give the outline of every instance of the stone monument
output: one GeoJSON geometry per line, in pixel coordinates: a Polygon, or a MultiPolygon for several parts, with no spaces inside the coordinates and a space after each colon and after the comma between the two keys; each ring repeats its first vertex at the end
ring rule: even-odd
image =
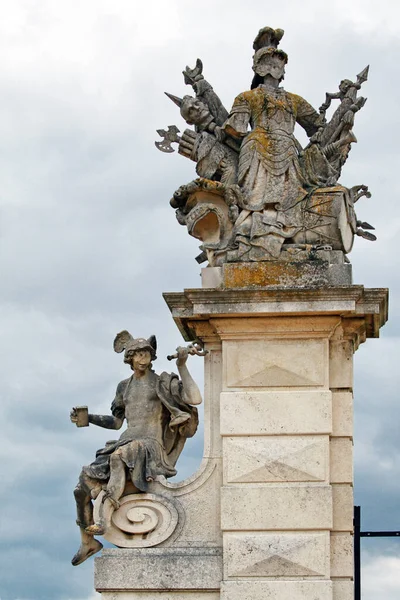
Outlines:
{"type": "Polygon", "coordinates": [[[325,600],[353,599],[353,354],[367,337],[377,337],[387,318],[387,290],[353,285],[348,255],[356,235],[373,241],[372,226],[357,219],[354,206],[361,197],[370,195],[365,184],[347,188],[337,183],[355,138],[353,130],[355,115],[367,101],[358,94],[369,73],[366,67],[354,81],[344,79],[316,111],[306,100],[281,88],[288,56],[278,47],[284,31],[262,28],[254,41],[252,89],[238,94],[229,113],[203,74],[202,62],[184,70],[185,83],[191,85],[196,96],[169,96],[190,128],[181,133],[175,124],[159,131],[158,149],[171,153],[176,142],[180,154],[196,162],[197,179],[179,187],[170,201],[179,223],[201,242],[198,263],[209,262],[202,270],[202,288],[163,295],[185,340],[199,344],[177,352],[181,384],[175,375],[147,375],[152,385],[136,372],[142,368],[135,348],[145,354],[149,366],[154,345],[150,340],[133,340],[126,331],[116,337],[116,346],[133,366],[134,376],[118,386],[112,417],[86,416],[85,409],[74,409],[71,420],[114,428],[128,418],[127,437],[108,443],[89,467],[84,468],[76,493],[82,544],[74,564],[101,548],[90,536],[101,534],[119,548],[105,549],[95,563],[95,586],[105,600],[325,600]],[[204,457],[200,470],[188,479],[174,484],[168,481],[185,438],[194,434],[200,393],[182,365],[190,349],[205,355],[204,425],[205,433],[204,457]],[[310,141],[304,149],[293,134],[296,122],[305,129],[310,141]],[[148,412],[152,397],[157,414],[164,413],[163,427],[148,412]],[[325,112],[336,99],[338,103],[329,122],[325,112]],[[93,516],[90,498],[96,496],[93,516]]]}

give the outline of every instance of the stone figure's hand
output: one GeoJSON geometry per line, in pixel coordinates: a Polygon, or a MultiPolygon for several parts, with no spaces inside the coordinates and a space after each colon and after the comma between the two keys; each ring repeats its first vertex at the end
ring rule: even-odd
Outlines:
{"type": "Polygon", "coordinates": [[[183,366],[185,365],[188,357],[189,351],[190,350],[186,347],[178,347],[177,350],[176,348],[178,357],[176,363],[177,367],[183,366]]]}
{"type": "Polygon", "coordinates": [[[194,150],[195,144],[197,138],[197,134],[193,131],[189,130],[185,130],[181,138],[179,145],[179,153],[190,158],[194,150]]]}
{"type": "Polygon", "coordinates": [[[217,126],[216,126],[213,133],[218,141],[222,143],[226,139],[226,135],[224,130],[221,127],[217,126]]]}
{"type": "Polygon", "coordinates": [[[310,137],[310,142],[313,143],[320,143],[321,137],[323,132],[323,128],[322,127],[318,129],[317,132],[310,137]]]}
{"type": "Polygon", "coordinates": [[[72,423],[76,424],[78,420],[77,410],[74,406],[70,412],[70,419],[72,423]]]}
{"type": "Polygon", "coordinates": [[[354,113],[350,110],[343,115],[343,123],[347,124],[348,125],[352,125],[354,121],[354,113]]]}

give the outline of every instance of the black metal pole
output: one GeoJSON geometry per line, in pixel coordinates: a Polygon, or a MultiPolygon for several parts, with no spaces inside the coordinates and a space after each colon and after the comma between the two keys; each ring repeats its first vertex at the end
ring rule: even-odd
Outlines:
{"type": "Polygon", "coordinates": [[[354,518],[353,522],[354,526],[354,594],[355,600],[361,600],[361,538],[360,534],[361,530],[361,506],[354,506],[354,518]]]}

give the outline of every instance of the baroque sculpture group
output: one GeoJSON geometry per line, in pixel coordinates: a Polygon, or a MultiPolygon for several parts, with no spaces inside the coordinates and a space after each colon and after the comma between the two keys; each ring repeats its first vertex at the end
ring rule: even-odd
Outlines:
{"type": "MultiPolygon", "coordinates": [[[[178,143],[178,152],[196,163],[197,179],[178,188],[171,200],[178,222],[202,242],[198,263],[208,261],[209,267],[219,267],[228,263],[246,263],[296,260],[312,261],[318,251],[350,252],[355,234],[374,241],[370,225],[357,219],[354,206],[360,197],[370,195],[366,186],[343,187],[337,183],[352,145],[356,140],[353,129],[355,115],[367,102],[358,93],[369,72],[367,67],[357,77],[356,81],[342,80],[336,93],[328,93],[318,112],[303,98],[281,88],[288,56],[278,46],[284,31],[267,27],[259,31],[254,43],[252,88],[237,95],[229,114],[202,72],[202,63],[198,59],[194,69],[186,68],[184,72],[185,83],[192,86],[196,96],[168,96],[180,109],[181,116],[194,129],[186,129],[181,136],[176,125],[157,132],[164,138],[155,145],[164,152],[173,152],[172,143],[178,143]],[[310,142],[304,149],[294,135],[296,122],[305,130],[310,142]],[[339,101],[328,122],[326,112],[335,99],[339,101]]],[[[118,440],[108,441],[90,465],[83,467],[75,493],[81,544],[71,563],[77,566],[103,547],[94,536],[101,535],[120,546],[135,547],[137,538],[141,544],[153,545],[151,535],[158,535],[157,543],[172,532],[178,520],[167,497],[153,493],[155,485],[177,474],[175,466],[187,438],[195,434],[198,423],[197,405],[202,401],[200,391],[185,366],[188,354],[205,355],[200,346],[193,344],[186,348],[179,347],[175,356],[179,375],[153,372],[152,364],[156,357],[156,338],[135,338],[125,330],[115,337],[115,352],[122,353],[133,374],[118,384],[110,416],[89,414],[86,407],[74,407],[70,420],[79,427],[91,424],[118,431],[126,419],[127,427],[118,440]]]]}
{"type": "Polygon", "coordinates": [[[191,85],[197,95],[180,98],[166,94],[180,109],[181,116],[195,129],[186,129],[180,138],[176,125],[157,132],[164,138],[155,144],[163,152],[174,152],[171,143],[178,142],[178,152],[196,162],[197,179],[178,188],[171,200],[179,223],[187,226],[189,234],[203,241],[198,262],[208,261],[210,266],[219,266],[227,262],[282,260],[287,252],[292,256],[305,250],[304,259],[309,258],[309,250],[321,247],[347,252],[351,250],[354,234],[373,241],[377,238],[367,230],[374,227],[358,220],[353,206],[362,195],[370,196],[367,186],[358,185],[349,189],[337,184],[352,143],[357,141],[353,131],[355,113],[364,106],[367,99],[357,96],[362,84],[367,79],[368,67],[359,74],[355,82],[346,79],[340,82],[338,93],[328,93],[318,112],[303,98],[287,91],[281,86],[288,57],[278,46],[284,32],[266,27],[254,39],[253,78],[250,90],[237,95],[229,114],[202,72],[202,62],[198,59],[194,70],[187,67],[184,72],[185,83],[191,85]],[[296,122],[304,129],[310,140],[304,149],[293,134],[296,122]],[[325,115],[333,100],[339,100],[339,104],[328,123],[325,115]]]}

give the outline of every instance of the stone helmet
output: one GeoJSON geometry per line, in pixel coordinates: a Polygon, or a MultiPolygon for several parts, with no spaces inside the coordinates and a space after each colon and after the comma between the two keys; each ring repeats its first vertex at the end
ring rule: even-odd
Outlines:
{"type": "Polygon", "coordinates": [[[254,41],[253,46],[255,53],[253,57],[253,70],[255,73],[251,86],[251,90],[255,88],[263,82],[263,78],[266,74],[271,72],[271,66],[275,67],[275,72],[279,71],[276,78],[280,81],[284,78],[284,74],[285,66],[288,60],[287,54],[282,50],[278,49],[278,45],[284,34],[283,29],[273,29],[268,26],[260,30],[254,41]]]}
{"type": "Polygon", "coordinates": [[[157,341],[154,335],[150,336],[148,339],[142,338],[134,338],[128,331],[124,330],[116,335],[114,342],[114,348],[115,352],[120,353],[124,351],[124,362],[130,364],[134,353],[141,350],[148,350],[150,353],[152,361],[156,359],[157,341]]]}

